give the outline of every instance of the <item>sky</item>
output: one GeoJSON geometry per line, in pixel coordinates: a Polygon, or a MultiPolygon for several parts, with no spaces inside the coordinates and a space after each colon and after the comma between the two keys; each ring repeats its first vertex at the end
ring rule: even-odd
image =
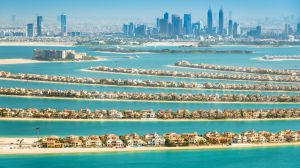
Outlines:
{"type": "Polygon", "coordinates": [[[36,15],[43,15],[46,21],[56,21],[59,14],[66,13],[71,21],[74,22],[100,20],[108,20],[112,22],[122,20],[130,20],[149,21],[161,16],[165,11],[182,15],[185,13],[191,13],[193,18],[201,19],[205,21],[207,11],[210,6],[215,14],[222,6],[226,17],[229,17],[229,12],[232,11],[232,18],[240,20],[270,18],[277,18],[285,16],[293,16],[297,19],[300,18],[300,0],[0,0],[0,24],[11,20],[13,14],[17,21],[28,22],[33,21],[36,15]]]}

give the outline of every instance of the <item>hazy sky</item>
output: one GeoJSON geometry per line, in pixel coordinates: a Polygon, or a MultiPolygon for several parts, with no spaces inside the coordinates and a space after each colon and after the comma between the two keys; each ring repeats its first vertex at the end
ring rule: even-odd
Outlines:
{"type": "Polygon", "coordinates": [[[157,17],[162,15],[163,12],[167,11],[171,13],[181,14],[186,13],[192,13],[193,18],[197,18],[205,19],[207,10],[210,5],[215,13],[221,7],[223,7],[226,17],[228,17],[229,11],[232,11],[232,15],[234,19],[244,20],[250,18],[264,18],[268,17],[273,18],[284,16],[289,16],[294,15],[295,19],[300,17],[300,0],[0,0],[0,23],[11,20],[11,15],[16,15],[16,21],[27,22],[34,20],[36,15],[44,15],[45,20],[56,21],[58,15],[62,13],[67,13],[71,21],[75,21],[106,20],[112,19],[119,20],[137,19],[149,21],[157,17]]]}

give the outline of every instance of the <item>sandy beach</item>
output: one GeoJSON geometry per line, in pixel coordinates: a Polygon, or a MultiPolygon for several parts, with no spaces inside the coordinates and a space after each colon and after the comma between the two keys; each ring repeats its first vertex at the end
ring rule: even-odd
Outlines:
{"type": "Polygon", "coordinates": [[[73,42],[8,42],[0,41],[0,46],[51,46],[56,47],[54,46],[63,47],[71,47],[75,45],[77,43],[73,42]]]}
{"type": "Polygon", "coordinates": [[[135,152],[158,151],[167,151],[190,150],[220,150],[246,148],[269,147],[293,146],[300,147],[300,142],[286,143],[275,143],[255,144],[240,144],[225,146],[227,145],[221,145],[199,146],[176,147],[146,147],[132,148],[128,147],[124,148],[35,148],[15,149],[11,149],[5,144],[16,143],[20,139],[24,139],[23,144],[27,143],[28,144],[32,143],[38,139],[36,138],[0,138],[0,144],[2,145],[2,149],[0,146],[0,155],[27,155],[50,154],[65,154],[88,153],[103,153],[126,152],[135,152]]]}
{"type": "Polygon", "coordinates": [[[0,65],[4,65],[17,64],[27,64],[44,63],[62,63],[79,62],[88,62],[103,61],[107,60],[106,58],[98,57],[97,56],[97,60],[89,60],[73,61],[42,61],[30,59],[19,58],[11,59],[0,59],[0,65]]]}
{"type": "Polygon", "coordinates": [[[220,120],[214,119],[211,120],[207,119],[155,119],[146,119],[148,118],[140,119],[65,119],[45,118],[1,118],[0,116],[0,121],[26,121],[55,122],[238,122],[242,121],[246,122],[261,121],[287,121],[300,120],[300,118],[277,118],[251,119],[218,119],[220,120]]]}

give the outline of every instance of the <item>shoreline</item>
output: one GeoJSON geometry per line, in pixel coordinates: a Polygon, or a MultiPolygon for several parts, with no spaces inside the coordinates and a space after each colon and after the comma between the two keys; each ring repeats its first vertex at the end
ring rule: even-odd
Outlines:
{"type": "Polygon", "coordinates": [[[4,78],[0,77],[0,80],[9,81],[26,82],[45,83],[72,85],[89,86],[108,87],[134,88],[149,89],[153,89],[180,90],[185,90],[204,91],[215,91],[236,92],[263,92],[276,93],[285,92],[289,93],[300,92],[300,91],[296,91],[272,90],[244,90],[226,89],[215,89],[197,88],[183,88],[177,87],[179,88],[173,87],[163,87],[139,86],[121,85],[107,85],[87,83],[77,83],[63,82],[51,81],[33,80],[22,79],[4,78]]]}
{"type": "Polygon", "coordinates": [[[172,78],[177,78],[190,79],[207,80],[215,80],[230,81],[249,82],[266,83],[279,83],[296,84],[300,84],[300,82],[290,82],[272,81],[255,81],[251,80],[233,79],[223,79],[207,78],[203,78],[187,77],[169,76],[160,76],[156,75],[138,74],[130,73],[114,72],[104,71],[100,71],[85,69],[80,69],[80,71],[94,73],[106,73],[124,75],[142,76],[151,76],[155,77],[172,78]]]}
{"type": "Polygon", "coordinates": [[[241,149],[261,148],[274,147],[284,147],[291,146],[298,147],[300,146],[300,142],[294,142],[292,143],[276,143],[254,144],[240,144],[227,146],[223,145],[200,146],[175,147],[151,147],[129,148],[131,147],[123,148],[42,148],[20,149],[0,149],[0,155],[25,155],[56,154],[68,154],[101,153],[110,153],[133,152],[139,152],[162,151],[186,151],[209,150],[218,150],[241,149]]]}
{"type": "MultiPolygon", "coordinates": [[[[179,66],[173,65],[166,65],[166,67],[173,68],[183,69],[198,70],[201,72],[202,71],[206,71],[210,72],[208,71],[219,72],[227,72],[229,74],[247,74],[252,75],[250,74],[254,75],[253,74],[263,75],[278,76],[282,77],[293,76],[291,75],[282,75],[270,74],[256,73],[248,72],[232,71],[221,70],[213,69],[207,69],[192,67],[179,66]]],[[[290,83],[296,83],[294,82],[287,82],[290,83]]],[[[275,80],[274,82],[276,82],[275,80]]],[[[281,83],[283,83],[282,81],[281,83]]],[[[300,62],[300,59],[299,60],[300,62]]]]}
{"type": "Polygon", "coordinates": [[[296,121],[300,120],[300,118],[278,118],[250,119],[219,119],[221,120],[215,119],[211,119],[213,120],[207,119],[155,119],[106,119],[66,119],[46,118],[15,118],[9,117],[11,118],[6,118],[0,117],[0,121],[27,121],[46,122],[247,122],[266,121],[296,121]]]}
{"type": "Polygon", "coordinates": [[[139,100],[121,99],[93,99],[83,98],[55,97],[37,96],[29,96],[11,95],[0,95],[0,99],[2,97],[13,97],[17,98],[36,99],[47,99],[66,100],[85,101],[94,101],[113,102],[141,102],[145,103],[149,102],[154,103],[176,103],[183,104],[181,103],[192,104],[300,104],[300,102],[231,102],[213,101],[206,101],[208,102],[200,101],[173,101],[155,100],[139,100]]]}
{"type": "Polygon", "coordinates": [[[76,43],[77,42],[25,42],[27,41],[21,42],[10,42],[0,41],[0,46],[41,46],[58,47],[74,47],[76,43]]]}
{"type": "Polygon", "coordinates": [[[29,59],[23,58],[7,59],[0,59],[0,65],[5,65],[28,64],[45,63],[74,63],[89,62],[93,62],[104,61],[108,60],[107,58],[97,57],[96,58],[98,59],[94,60],[88,60],[72,61],[73,60],[67,61],[44,61],[29,59]]]}

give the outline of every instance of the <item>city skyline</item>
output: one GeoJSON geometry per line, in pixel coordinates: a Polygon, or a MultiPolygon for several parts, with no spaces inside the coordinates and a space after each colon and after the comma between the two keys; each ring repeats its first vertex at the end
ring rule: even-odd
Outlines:
{"type": "Polygon", "coordinates": [[[8,1],[0,0],[0,16],[1,14],[0,22],[1,24],[10,23],[13,19],[17,22],[32,22],[33,18],[41,14],[47,22],[55,22],[60,14],[63,13],[70,15],[70,22],[80,22],[84,21],[89,22],[117,22],[133,20],[141,20],[141,22],[151,22],[153,18],[163,12],[167,11],[170,13],[181,15],[188,13],[192,13],[194,18],[201,21],[206,22],[205,16],[209,7],[211,7],[213,16],[217,16],[220,8],[224,8],[224,19],[228,19],[232,17],[235,19],[239,19],[241,22],[246,19],[251,19],[256,20],[268,18],[273,19],[288,16],[292,19],[299,20],[300,15],[297,6],[300,6],[300,2],[296,0],[271,0],[264,1],[254,0],[250,2],[241,2],[230,0],[223,2],[219,0],[204,2],[199,2],[195,0],[191,0],[184,2],[179,0],[175,0],[171,2],[166,0],[160,1],[156,0],[149,2],[141,2],[137,0],[122,1],[116,0],[113,2],[101,2],[93,0],[89,1],[89,4],[81,1],[72,1],[68,0],[62,1],[55,0],[51,1],[36,1],[32,0],[24,1],[18,0],[8,1]],[[112,12],[110,9],[114,9],[117,13],[112,12]],[[140,6],[147,6],[147,8],[143,8],[140,6]],[[280,12],[277,10],[280,6],[280,12]],[[10,8],[10,6],[14,6],[14,8],[10,8]],[[35,6],[39,6],[39,8],[35,8],[35,6]],[[67,5],[71,3],[73,5],[67,5]],[[158,2],[161,5],[157,5],[158,2]]]}

